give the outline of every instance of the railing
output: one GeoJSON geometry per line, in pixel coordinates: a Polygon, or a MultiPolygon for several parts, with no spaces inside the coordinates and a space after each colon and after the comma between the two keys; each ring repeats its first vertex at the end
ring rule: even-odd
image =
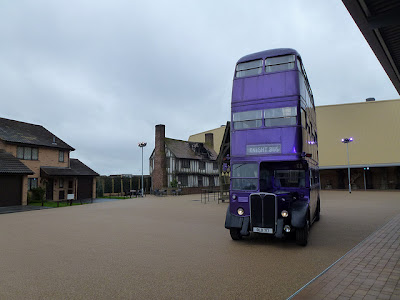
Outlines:
{"type": "Polygon", "coordinates": [[[204,199],[204,205],[205,203],[210,201],[210,194],[212,195],[212,199],[215,201],[217,200],[219,204],[220,196],[220,191],[219,187],[209,187],[211,188],[207,188],[201,189],[201,202],[202,204],[204,199]]]}

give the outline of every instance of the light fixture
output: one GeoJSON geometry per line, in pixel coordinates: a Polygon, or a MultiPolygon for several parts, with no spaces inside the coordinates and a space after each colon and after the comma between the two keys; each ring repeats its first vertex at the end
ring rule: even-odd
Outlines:
{"type": "Polygon", "coordinates": [[[138,144],[138,148],[139,146],[142,150],[142,194],[141,192],[143,198],[144,196],[144,183],[143,168],[143,148],[148,144],[145,142],[141,142],[139,143],[138,144]]]}
{"type": "Polygon", "coordinates": [[[342,143],[345,143],[347,148],[348,167],[348,175],[349,189],[349,193],[351,193],[351,189],[350,176],[350,170],[349,153],[348,144],[353,141],[353,137],[349,137],[351,138],[342,138],[342,143]]]}

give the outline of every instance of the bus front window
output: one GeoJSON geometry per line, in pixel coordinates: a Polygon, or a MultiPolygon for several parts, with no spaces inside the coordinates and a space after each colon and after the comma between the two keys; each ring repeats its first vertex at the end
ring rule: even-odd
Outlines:
{"type": "Polygon", "coordinates": [[[274,178],[275,180],[274,185],[279,188],[283,188],[298,187],[304,188],[305,186],[305,170],[275,170],[274,173],[274,178]]]}
{"type": "Polygon", "coordinates": [[[256,190],[258,186],[258,164],[252,163],[245,163],[241,164],[233,164],[231,168],[232,172],[232,190],[256,190]]]}

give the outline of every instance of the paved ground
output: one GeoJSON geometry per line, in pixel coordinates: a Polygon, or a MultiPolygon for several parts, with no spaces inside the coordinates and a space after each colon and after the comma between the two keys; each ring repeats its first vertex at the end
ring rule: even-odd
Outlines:
{"type": "Polygon", "coordinates": [[[270,299],[285,299],[319,274],[348,251],[400,212],[400,192],[355,192],[351,193],[330,191],[321,193],[322,211],[321,220],[312,227],[309,244],[306,248],[297,246],[293,241],[272,241],[257,235],[240,242],[231,241],[227,230],[223,226],[227,204],[199,203],[200,195],[171,197],[147,197],[15,214],[0,215],[0,299],[147,299],[223,299],[227,298],[270,299]]]}
{"type": "Polygon", "coordinates": [[[400,213],[358,245],[336,263],[307,285],[290,299],[298,300],[339,299],[344,300],[353,299],[351,300],[396,299],[400,299],[400,213]]]}
{"type": "MultiPolygon", "coordinates": [[[[18,205],[16,206],[10,206],[0,207],[0,214],[5,214],[21,212],[25,212],[34,210],[49,209],[54,207],[39,206],[27,205],[29,206],[18,205]]],[[[90,200],[90,199],[85,202],[88,202],[97,203],[115,201],[122,200],[124,199],[117,199],[99,198],[95,198],[97,199],[90,200]]]]}
{"type": "Polygon", "coordinates": [[[0,214],[6,214],[19,212],[23,212],[35,210],[47,209],[50,207],[34,206],[25,206],[20,205],[16,206],[12,206],[0,207],[0,214]]]}

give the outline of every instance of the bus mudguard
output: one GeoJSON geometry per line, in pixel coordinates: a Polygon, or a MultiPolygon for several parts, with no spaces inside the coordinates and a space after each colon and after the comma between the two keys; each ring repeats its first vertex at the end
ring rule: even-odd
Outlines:
{"type": "Polygon", "coordinates": [[[241,228],[243,232],[244,233],[241,232],[242,235],[247,235],[248,233],[248,229],[250,218],[248,217],[241,217],[231,214],[230,212],[229,205],[227,211],[226,215],[225,226],[226,229],[235,228],[241,228]]]}
{"type": "Polygon", "coordinates": [[[309,206],[308,202],[302,201],[297,201],[292,203],[291,219],[291,223],[293,227],[300,228],[304,227],[306,225],[307,211],[308,213],[309,206]]]}
{"type": "Polygon", "coordinates": [[[249,229],[250,218],[248,217],[244,217],[243,219],[243,223],[242,228],[240,232],[241,235],[244,236],[248,236],[249,234],[248,227],[249,229]]]}
{"type": "Polygon", "coordinates": [[[277,226],[275,236],[278,238],[283,238],[283,232],[284,224],[284,220],[281,218],[280,217],[277,221],[277,226]]]}

